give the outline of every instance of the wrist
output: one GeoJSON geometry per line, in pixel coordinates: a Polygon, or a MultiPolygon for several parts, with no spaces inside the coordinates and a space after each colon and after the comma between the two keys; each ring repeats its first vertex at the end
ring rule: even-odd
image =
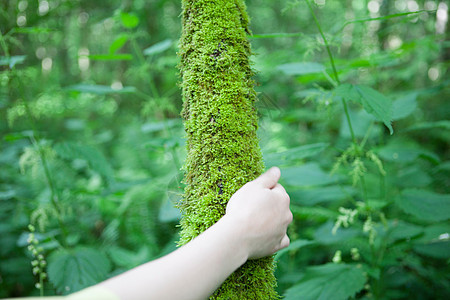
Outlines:
{"type": "Polygon", "coordinates": [[[230,251],[233,251],[236,257],[240,264],[239,266],[243,265],[248,259],[250,253],[247,241],[245,237],[245,229],[239,220],[228,215],[224,215],[216,224],[222,228],[224,232],[224,237],[227,241],[230,251]]]}

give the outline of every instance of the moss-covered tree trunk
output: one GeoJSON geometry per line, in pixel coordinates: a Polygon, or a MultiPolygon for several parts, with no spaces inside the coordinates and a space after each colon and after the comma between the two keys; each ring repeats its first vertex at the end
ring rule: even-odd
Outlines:
{"type": "MultiPolygon", "coordinates": [[[[225,211],[227,201],[242,185],[258,176],[263,170],[263,163],[256,133],[257,129],[257,116],[255,108],[256,95],[249,58],[251,51],[247,38],[249,21],[244,0],[182,0],[183,10],[182,15],[183,29],[180,44],[181,70],[184,106],[182,114],[185,124],[188,154],[185,166],[185,180],[186,186],[184,200],[181,206],[183,216],[181,222],[182,227],[180,245],[185,244],[219,220],[225,211]]],[[[273,257],[248,262],[229,277],[211,298],[216,299],[276,299],[273,257]]]]}

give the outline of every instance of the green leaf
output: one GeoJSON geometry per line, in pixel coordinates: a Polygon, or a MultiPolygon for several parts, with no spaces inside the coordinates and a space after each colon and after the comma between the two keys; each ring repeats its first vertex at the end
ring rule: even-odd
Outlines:
{"type": "Polygon", "coordinates": [[[330,263],[323,265],[310,267],[306,269],[305,274],[297,284],[287,290],[285,294],[285,300],[296,300],[300,299],[305,300],[311,299],[318,300],[332,299],[334,300],[347,299],[353,296],[363,288],[366,281],[362,268],[349,264],[339,264],[330,263]]]}
{"type": "Polygon", "coordinates": [[[135,14],[122,12],[120,15],[121,20],[122,24],[125,28],[132,29],[138,26],[139,22],[139,18],[135,14]]]}
{"type": "Polygon", "coordinates": [[[405,239],[409,239],[419,235],[423,233],[424,231],[423,227],[405,222],[400,220],[401,221],[395,222],[390,226],[388,236],[391,241],[393,241],[405,239]]]}
{"type": "Polygon", "coordinates": [[[318,187],[310,189],[289,190],[290,197],[292,202],[301,205],[312,206],[320,203],[329,202],[336,202],[346,198],[349,198],[356,194],[356,190],[352,187],[348,186],[344,186],[332,185],[334,186],[318,187]]]}
{"type": "Polygon", "coordinates": [[[413,247],[414,251],[420,254],[431,257],[439,259],[443,259],[448,260],[450,257],[450,241],[446,240],[448,241],[435,241],[430,243],[417,245],[413,247]]]}
{"type": "Polygon", "coordinates": [[[405,212],[412,215],[421,220],[433,222],[446,220],[450,219],[450,194],[439,194],[425,190],[413,189],[408,189],[403,191],[396,201],[396,204],[405,212]]]}
{"type": "Polygon", "coordinates": [[[173,42],[171,39],[166,39],[166,40],[159,42],[147,48],[143,51],[144,55],[153,55],[164,52],[164,51],[168,49],[172,46],[173,42]]]}
{"type": "Polygon", "coordinates": [[[29,34],[42,33],[48,33],[56,30],[53,29],[40,27],[17,27],[12,30],[15,33],[29,34]]]}
{"type": "Polygon", "coordinates": [[[84,84],[77,84],[75,85],[69,86],[65,88],[67,90],[81,92],[86,93],[99,94],[97,95],[112,94],[117,93],[121,94],[128,93],[134,93],[137,91],[135,87],[130,86],[128,87],[124,87],[120,89],[114,89],[109,86],[100,85],[84,84]]]}
{"type": "Polygon", "coordinates": [[[416,124],[407,128],[408,131],[419,130],[439,129],[450,130],[450,121],[448,120],[439,120],[441,121],[431,122],[425,122],[416,124]]]}
{"type": "Polygon", "coordinates": [[[125,45],[129,38],[130,37],[126,34],[122,34],[117,38],[116,38],[110,46],[109,51],[110,54],[114,54],[121,48],[125,45]]]}
{"type": "Polygon", "coordinates": [[[382,121],[389,130],[391,135],[393,133],[393,129],[391,124],[392,116],[392,101],[377,91],[367,86],[359,85],[343,84],[335,89],[335,94],[341,97],[361,104],[366,111],[370,114],[374,116],[377,120],[382,121]]]}
{"type": "Polygon", "coordinates": [[[4,66],[7,65],[11,70],[16,64],[20,64],[24,62],[26,58],[26,55],[22,55],[18,56],[12,56],[8,57],[2,56],[0,58],[0,66],[4,66]]]}
{"type": "Polygon", "coordinates": [[[109,183],[113,181],[113,170],[104,155],[98,150],[92,146],[76,144],[71,142],[65,142],[63,143],[56,144],[54,148],[58,155],[63,158],[69,160],[77,159],[82,159],[86,160],[91,168],[105,178],[109,183]]]}
{"type": "Polygon", "coordinates": [[[440,158],[434,153],[420,147],[420,146],[406,140],[394,140],[385,146],[377,149],[376,151],[380,157],[388,161],[406,163],[415,161],[417,158],[422,157],[426,158],[437,165],[440,161],[440,158]]]}
{"type": "Polygon", "coordinates": [[[289,75],[302,75],[309,74],[320,73],[325,71],[325,66],[321,64],[313,62],[299,62],[297,63],[289,63],[280,65],[276,67],[276,69],[282,71],[284,74],[289,75]]]}
{"type": "Polygon", "coordinates": [[[310,240],[306,240],[300,239],[298,240],[292,241],[288,247],[281,250],[276,253],[276,259],[278,259],[285,254],[292,251],[297,250],[306,246],[316,244],[316,242],[310,240]]]}
{"type": "Polygon", "coordinates": [[[309,220],[313,219],[314,220],[320,221],[324,221],[337,218],[338,214],[336,211],[332,210],[322,207],[319,206],[315,207],[308,207],[304,206],[302,207],[292,204],[291,204],[290,208],[295,218],[301,218],[309,220]]]}
{"type": "Polygon", "coordinates": [[[352,228],[345,228],[341,227],[337,230],[335,234],[331,233],[334,226],[333,222],[329,221],[318,228],[317,229],[314,234],[314,240],[321,244],[328,245],[338,243],[355,237],[359,234],[359,230],[352,228]]]}
{"type": "Polygon", "coordinates": [[[54,252],[48,257],[48,273],[49,279],[60,293],[67,294],[72,293],[97,283],[105,279],[110,269],[110,265],[109,261],[98,249],[84,248],[79,247],[73,250],[68,250],[66,249],[54,252]]]}
{"type": "Polygon", "coordinates": [[[356,91],[360,94],[361,98],[360,97],[361,103],[366,111],[371,114],[375,116],[378,120],[382,121],[389,130],[391,135],[393,133],[393,129],[391,125],[392,115],[392,101],[377,91],[369,87],[365,86],[361,86],[355,85],[354,87],[356,91]]]}
{"type": "Polygon", "coordinates": [[[108,249],[108,253],[111,259],[115,265],[129,269],[133,268],[146,262],[150,260],[150,252],[147,246],[143,246],[136,252],[134,252],[123,248],[117,247],[112,247],[108,249]]]}
{"type": "Polygon", "coordinates": [[[417,92],[413,92],[394,101],[392,105],[392,120],[399,120],[407,117],[413,113],[417,108],[417,98],[418,94],[417,92]]]}
{"type": "Polygon", "coordinates": [[[288,150],[276,153],[271,153],[264,155],[264,159],[267,167],[268,167],[290,163],[306,158],[314,156],[319,154],[330,145],[327,143],[317,143],[315,144],[303,145],[303,146],[291,148],[288,150]]]}
{"type": "Polygon", "coordinates": [[[283,168],[281,173],[284,182],[289,185],[298,187],[303,186],[307,186],[326,185],[332,183],[336,183],[340,178],[336,175],[331,175],[325,172],[320,168],[318,164],[314,163],[308,163],[301,166],[283,168]]]}
{"type": "Polygon", "coordinates": [[[130,54],[95,54],[93,55],[88,55],[84,56],[87,57],[93,60],[102,60],[100,61],[107,60],[132,60],[133,56],[130,54]]]}

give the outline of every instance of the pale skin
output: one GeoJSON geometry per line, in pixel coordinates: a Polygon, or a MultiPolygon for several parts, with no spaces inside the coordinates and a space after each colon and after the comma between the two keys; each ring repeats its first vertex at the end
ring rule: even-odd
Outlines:
{"type": "Polygon", "coordinates": [[[288,246],[290,241],[286,233],[287,227],[292,220],[292,214],[289,208],[290,199],[284,188],[278,182],[280,175],[280,170],[274,167],[256,179],[246,184],[231,197],[226,209],[226,213],[219,221],[193,240],[175,251],[159,259],[149,262],[99,284],[101,288],[109,290],[123,299],[206,299],[224,282],[227,277],[249,259],[255,259],[268,256],[288,246]]]}

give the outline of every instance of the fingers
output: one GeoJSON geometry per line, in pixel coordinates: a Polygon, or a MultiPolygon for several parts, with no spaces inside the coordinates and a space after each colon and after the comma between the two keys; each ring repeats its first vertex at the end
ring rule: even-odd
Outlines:
{"type": "Polygon", "coordinates": [[[281,175],[281,170],[277,167],[273,167],[258,177],[255,181],[256,181],[260,183],[266,188],[272,189],[276,186],[279,179],[281,175]]]}

